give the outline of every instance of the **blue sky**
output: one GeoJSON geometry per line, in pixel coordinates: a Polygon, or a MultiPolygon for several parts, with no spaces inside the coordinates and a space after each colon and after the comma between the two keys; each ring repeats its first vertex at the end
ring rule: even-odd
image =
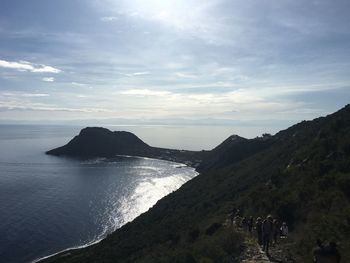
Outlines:
{"type": "Polygon", "coordinates": [[[175,120],[186,123],[243,123],[272,123],[282,128],[288,123],[309,119],[330,113],[350,102],[350,2],[346,0],[255,0],[91,0],[62,0],[58,1],[38,0],[0,0],[0,121],[32,121],[45,120],[55,122],[67,120],[126,120],[136,123],[155,120],[159,123],[167,124],[175,120]]]}

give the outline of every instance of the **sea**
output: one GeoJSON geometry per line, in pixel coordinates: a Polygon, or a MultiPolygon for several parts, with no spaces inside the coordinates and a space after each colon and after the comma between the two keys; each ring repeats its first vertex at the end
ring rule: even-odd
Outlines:
{"type": "MultiPolygon", "coordinates": [[[[183,184],[197,175],[196,171],[192,168],[182,164],[154,159],[128,156],[117,156],[111,159],[99,158],[84,160],[50,156],[44,153],[48,150],[66,144],[73,136],[77,135],[82,127],[46,125],[0,125],[0,262],[12,263],[23,262],[34,262],[39,259],[67,249],[87,246],[98,242],[107,235],[151,208],[159,199],[176,190],[183,184]]],[[[109,127],[114,130],[124,130],[144,132],[145,137],[164,144],[154,146],[166,146],[167,139],[157,134],[149,128],[109,127]]],[[[183,148],[187,145],[170,142],[169,146],[183,148]]],[[[189,143],[194,141],[189,139],[189,143]]]]}

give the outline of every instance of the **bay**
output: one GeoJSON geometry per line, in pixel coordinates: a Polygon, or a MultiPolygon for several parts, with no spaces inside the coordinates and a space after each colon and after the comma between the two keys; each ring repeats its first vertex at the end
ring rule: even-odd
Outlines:
{"type": "Polygon", "coordinates": [[[44,151],[65,144],[83,127],[63,126],[16,125],[0,125],[0,256],[1,262],[28,262],[70,248],[84,246],[97,242],[116,229],[133,219],[153,206],[159,199],[177,189],[184,183],[197,175],[194,169],[181,164],[153,159],[121,156],[110,159],[98,158],[86,161],[66,158],[61,158],[45,155],[44,151]]]}

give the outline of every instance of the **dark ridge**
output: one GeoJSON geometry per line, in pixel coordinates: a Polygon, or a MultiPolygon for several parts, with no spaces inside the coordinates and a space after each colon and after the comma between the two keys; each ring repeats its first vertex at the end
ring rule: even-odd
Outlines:
{"type": "Polygon", "coordinates": [[[69,143],[61,147],[46,152],[47,154],[59,156],[63,155],[75,157],[111,157],[118,154],[133,155],[137,155],[150,152],[151,151],[151,147],[145,143],[135,135],[129,132],[121,131],[117,131],[113,132],[105,128],[95,127],[89,127],[81,130],[79,135],[74,137],[69,143]]]}
{"type": "Polygon", "coordinates": [[[200,166],[198,167],[199,171],[207,171],[213,169],[217,169],[222,168],[226,166],[231,165],[260,152],[261,151],[271,146],[275,141],[271,136],[267,136],[259,137],[255,139],[247,139],[236,135],[232,135],[227,139],[211,151],[207,152],[200,166]]]}
{"type": "Polygon", "coordinates": [[[317,239],[337,242],[342,256],[342,262],[350,262],[350,172],[350,106],[348,105],[336,113],[310,121],[304,121],[278,133],[274,136],[265,136],[251,140],[233,137],[211,151],[201,153],[204,161],[201,165],[210,162],[200,175],[185,184],[178,190],[160,200],[150,210],[111,234],[102,242],[88,248],[69,251],[45,260],[45,262],[65,262],[69,263],[84,262],[144,262],[231,262],[241,254],[241,235],[233,234],[224,227],[219,227],[227,218],[233,207],[240,209],[243,215],[256,217],[271,214],[289,225],[292,234],[288,242],[288,250],[292,255],[296,262],[311,262],[313,248],[317,239]],[[210,154],[216,159],[210,161],[210,154]]]}
{"type": "Polygon", "coordinates": [[[246,139],[237,135],[232,135],[211,151],[191,151],[167,149],[152,147],[144,142],[132,133],[123,131],[111,131],[105,128],[99,127],[88,127],[81,130],[80,133],[64,146],[56,148],[46,152],[48,155],[75,157],[80,158],[107,157],[112,157],[116,155],[131,155],[156,158],[185,163],[190,166],[196,167],[198,171],[205,171],[211,169],[215,169],[229,165],[244,159],[262,150],[271,144],[273,140],[268,140],[263,137],[251,140],[246,139]]]}

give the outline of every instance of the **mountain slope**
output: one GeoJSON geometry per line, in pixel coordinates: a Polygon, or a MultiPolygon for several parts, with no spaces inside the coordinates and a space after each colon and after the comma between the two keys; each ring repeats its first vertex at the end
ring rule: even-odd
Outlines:
{"type": "Polygon", "coordinates": [[[232,135],[219,145],[212,150],[205,153],[205,154],[202,158],[203,160],[200,166],[198,167],[199,171],[205,171],[222,168],[224,167],[240,161],[250,156],[258,153],[271,146],[271,145],[277,141],[272,137],[267,135],[253,139],[246,139],[242,137],[236,135],[232,135]]]}
{"type": "MultiPolygon", "coordinates": [[[[239,254],[240,236],[229,236],[221,224],[227,217],[227,213],[234,207],[239,207],[245,215],[264,216],[271,213],[276,217],[288,223],[292,232],[292,240],[291,251],[298,262],[310,262],[312,249],[316,238],[338,241],[344,262],[350,262],[350,220],[350,105],[329,116],[306,122],[302,122],[269,138],[271,142],[267,147],[259,147],[243,158],[234,158],[227,162],[219,158],[210,164],[210,169],[205,170],[197,177],[185,184],[177,191],[162,199],[146,213],[116,231],[100,243],[88,248],[71,252],[66,256],[61,255],[47,260],[47,262],[234,262],[233,258],[239,254]]],[[[241,143],[246,141],[240,139],[241,143]]]]}

